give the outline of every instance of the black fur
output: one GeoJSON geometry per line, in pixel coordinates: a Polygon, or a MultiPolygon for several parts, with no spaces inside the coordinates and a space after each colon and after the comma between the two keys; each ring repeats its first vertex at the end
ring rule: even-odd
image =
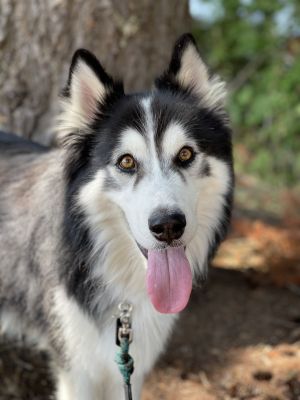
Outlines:
{"type": "Polygon", "coordinates": [[[181,124],[186,130],[197,142],[201,151],[208,155],[218,158],[232,164],[231,134],[231,130],[224,119],[215,112],[199,106],[198,103],[193,96],[187,97],[186,95],[178,94],[175,96],[171,93],[166,91],[156,93],[152,104],[152,111],[154,116],[156,143],[159,154],[163,132],[171,122],[175,122],[181,124]]]}

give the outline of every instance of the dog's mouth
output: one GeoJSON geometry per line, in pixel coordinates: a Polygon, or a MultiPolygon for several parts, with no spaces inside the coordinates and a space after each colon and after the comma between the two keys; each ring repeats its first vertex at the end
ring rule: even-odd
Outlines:
{"type": "Polygon", "coordinates": [[[190,265],[185,253],[185,246],[170,246],[163,248],[147,250],[138,244],[140,250],[147,260],[148,267],[147,270],[147,280],[146,284],[149,297],[156,310],[162,313],[177,313],[183,310],[186,306],[189,300],[192,288],[192,274],[190,265]]]}
{"type": "MultiPolygon", "coordinates": [[[[138,247],[145,258],[148,260],[148,250],[142,246],[137,242],[136,242],[138,247]]],[[[165,247],[159,248],[158,247],[157,251],[163,251],[167,249],[168,248],[174,248],[181,247],[181,244],[175,244],[177,245],[165,247]]],[[[186,246],[183,246],[185,252],[186,249],[186,246]]]]}
{"type": "Polygon", "coordinates": [[[148,250],[143,247],[138,243],[136,241],[138,248],[139,246],[139,248],[141,252],[147,260],[148,258],[148,250]]]}

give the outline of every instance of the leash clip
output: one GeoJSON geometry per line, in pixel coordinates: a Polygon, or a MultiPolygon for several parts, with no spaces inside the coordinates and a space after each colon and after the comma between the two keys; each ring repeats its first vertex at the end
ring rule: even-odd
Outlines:
{"type": "Polygon", "coordinates": [[[117,318],[116,333],[116,343],[119,347],[120,346],[122,341],[127,338],[129,344],[132,342],[133,338],[133,331],[131,327],[131,315],[133,307],[131,304],[126,302],[121,302],[118,307],[120,311],[120,315],[118,319],[117,318]]]}

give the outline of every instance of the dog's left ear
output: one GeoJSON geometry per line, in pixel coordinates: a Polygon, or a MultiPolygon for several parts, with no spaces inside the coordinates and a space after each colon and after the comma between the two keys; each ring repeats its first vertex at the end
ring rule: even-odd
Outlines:
{"type": "Polygon", "coordinates": [[[201,105],[211,108],[222,108],[226,95],[225,84],[216,76],[210,77],[208,70],[201,58],[194,37],[190,34],[184,34],[179,38],[175,44],[168,69],[163,74],[163,75],[156,79],[155,84],[158,89],[176,91],[180,90],[191,94],[197,97],[201,105]]]}
{"type": "Polygon", "coordinates": [[[109,76],[95,56],[90,51],[83,49],[78,49],[75,53],[72,59],[67,85],[62,93],[62,104],[63,110],[59,117],[59,139],[66,145],[82,140],[89,132],[89,127],[92,125],[96,118],[100,119],[106,106],[124,94],[123,85],[119,82],[115,83],[110,75],[109,76]]]}

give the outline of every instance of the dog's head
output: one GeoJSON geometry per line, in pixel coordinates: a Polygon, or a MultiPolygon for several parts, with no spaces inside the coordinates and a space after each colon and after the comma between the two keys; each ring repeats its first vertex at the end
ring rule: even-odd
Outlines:
{"type": "Polygon", "coordinates": [[[155,82],[152,92],[125,95],[122,84],[113,80],[104,70],[96,58],[86,50],[78,50],[73,58],[67,87],[64,92],[64,110],[61,115],[60,136],[66,148],[67,159],[66,172],[73,196],[72,209],[80,209],[89,232],[95,254],[101,251],[112,265],[107,266],[112,281],[124,274],[129,275],[138,270],[144,271],[145,261],[148,257],[147,288],[154,306],[161,312],[178,312],[186,305],[191,289],[192,275],[204,272],[207,261],[223,237],[229,221],[233,182],[231,142],[231,134],[223,104],[225,92],[223,83],[216,77],[210,77],[207,69],[200,57],[193,38],[189,35],[184,35],[176,42],[168,69],[155,82]],[[128,269],[128,262],[135,266],[128,269]]]}

